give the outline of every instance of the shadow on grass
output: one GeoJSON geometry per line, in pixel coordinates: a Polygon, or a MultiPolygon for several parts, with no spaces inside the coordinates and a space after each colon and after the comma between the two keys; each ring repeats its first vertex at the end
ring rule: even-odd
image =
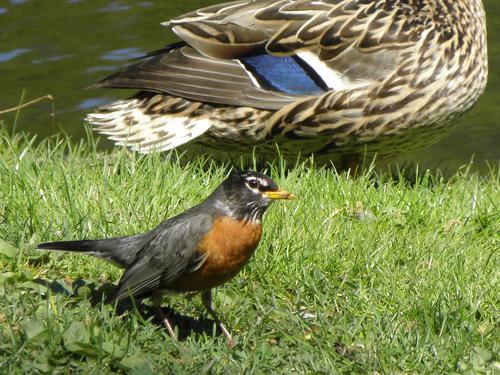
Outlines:
{"type": "MultiPolygon", "coordinates": [[[[194,334],[204,334],[211,336],[215,330],[217,336],[223,336],[222,332],[214,320],[206,318],[195,318],[182,315],[169,307],[162,307],[162,312],[169,320],[172,324],[175,331],[176,328],[178,335],[178,340],[182,341],[194,334]]],[[[152,322],[163,329],[166,328],[153,307],[142,303],[140,306],[137,306],[137,310],[145,320],[151,319],[152,322]]],[[[131,307],[127,310],[130,311],[131,307]]]]}
{"type": "MultiPolygon", "coordinates": [[[[115,289],[116,285],[111,283],[105,283],[97,288],[94,282],[88,283],[82,279],[76,279],[68,284],[57,280],[52,281],[40,278],[32,281],[48,289],[54,294],[63,295],[69,298],[80,299],[84,298],[88,299],[92,306],[94,307],[104,302],[109,294],[115,289]],[[86,289],[82,294],[82,288],[86,289]]],[[[174,330],[177,328],[178,340],[182,341],[194,334],[205,334],[211,336],[215,330],[216,336],[223,336],[223,332],[220,329],[215,320],[206,318],[195,318],[182,315],[169,307],[162,307],[162,314],[169,319],[173,326],[174,330]]],[[[154,324],[165,330],[165,326],[153,306],[146,304],[141,300],[127,299],[119,302],[115,306],[115,311],[117,315],[122,315],[137,312],[144,321],[150,320],[154,324]]],[[[188,295],[191,299],[194,295],[188,295]]]]}

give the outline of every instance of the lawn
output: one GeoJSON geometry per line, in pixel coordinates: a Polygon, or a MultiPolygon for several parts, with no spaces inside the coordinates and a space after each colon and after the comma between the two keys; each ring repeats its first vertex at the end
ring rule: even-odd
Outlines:
{"type": "Polygon", "coordinates": [[[63,138],[35,143],[23,136],[11,137],[3,130],[0,134],[0,368],[2,373],[244,373],[465,373],[494,373],[500,371],[499,346],[499,299],[500,195],[498,170],[480,178],[464,169],[445,181],[426,172],[411,180],[368,170],[355,178],[306,164],[289,169],[280,164],[269,165],[266,172],[274,177],[280,186],[294,193],[299,199],[274,204],[265,216],[263,239],[253,258],[240,274],[215,292],[214,303],[236,340],[237,346],[229,351],[224,336],[217,333],[198,298],[173,297],[169,301],[184,337],[175,343],[149,313],[146,305],[117,313],[112,306],[93,303],[100,291],[119,279],[122,271],[110,264],[84,255],[36,251],[34,245],[42,241],[120,236],[143,232],[204,199],[225,177],[230,169],[203,159],[185,164],[176,155],[138,155],[119,148],[104,153],[91,138],[76,145],[63,138]]]}

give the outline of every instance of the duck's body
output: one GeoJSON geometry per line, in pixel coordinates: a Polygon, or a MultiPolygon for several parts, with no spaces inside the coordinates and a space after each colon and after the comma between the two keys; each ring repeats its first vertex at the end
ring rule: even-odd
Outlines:
{"type": "Polygon", "coordinates": [[[102,81],[99,86],[141,89],[135,97],[103,107],[86,118],[101,132],[117,142],[145,152],[197,145],[223,153],[250,152],[255,146],[260,157],[272,158],[277,155],[276,143],[282,156],[290,158],[314,154],[317,160],[338,162],[344,156],[378,153],[380,157],[393,156],[435,141],[450,128],[450,121],[471,108],[484,90],[487,78],[487,52],[484,8],[480,0],[326,0],[318,1],[296,0],[252,0],[227,3],[195,11],[166,23],[184,41],[152,54],[142,61],[102,81]]]}

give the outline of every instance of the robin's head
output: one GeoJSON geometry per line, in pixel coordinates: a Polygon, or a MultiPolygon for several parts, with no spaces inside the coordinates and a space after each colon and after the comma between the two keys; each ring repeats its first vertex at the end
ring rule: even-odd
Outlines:
{"type": "Polygon", "coordinates": [[[245,171],[235,169],[227,179],[222,184],[218,191],[217,208],[221,209],[235,218],[250,221],[260,221],[265,211],[273,201],[283,199],[293,199],[294,197],[291,193],[278,187],[274,180],[264,174],[249,170],[245,171]]]}

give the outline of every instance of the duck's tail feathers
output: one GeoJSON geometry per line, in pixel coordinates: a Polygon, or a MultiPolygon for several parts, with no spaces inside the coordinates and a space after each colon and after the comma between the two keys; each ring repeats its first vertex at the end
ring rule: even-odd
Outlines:
{"type": "Polygon", "coordinates": [[[105,106],[98,108],[96,112],[87,115],[86,121],[94,126],[95,131],[105,135],[119,145],[129,146],[133,151],[144,153],[158,151],[168,151],[186,143],[206,132],[210,127],[210,121],[207,115],[201,111],[197,111],[200,103],[194,104],[184,99],[171,97],[167,95],[147,93],[144,92],[130,99],[117,101],[105,106]]]}

